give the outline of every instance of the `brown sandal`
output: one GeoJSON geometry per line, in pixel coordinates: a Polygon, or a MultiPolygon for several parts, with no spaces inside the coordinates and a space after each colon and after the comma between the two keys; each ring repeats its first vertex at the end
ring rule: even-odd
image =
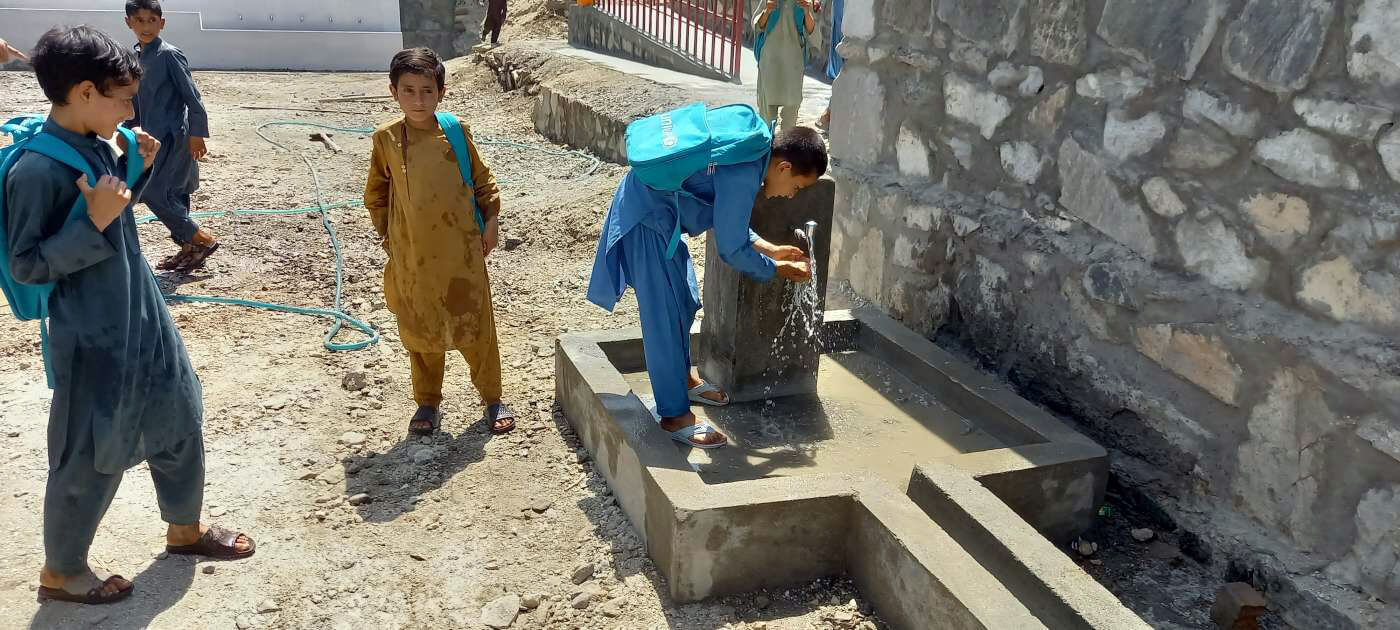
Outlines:
{"type": "Polygon", "coordinates": [[[220,247],[220,243],[215,242],[210,245],[206,246],[195,244],[191,246],[191,250],[188,256],[182,264],[178,267],[178,271],[185,273],[196,271],[203,268],[207,259],[215,253],[220,247]]]}
{"type": "Polygon", "coordinates": [[[252,538],[240,533],[226,529],[212,524],[196,543],[188,545],[167,545],[167,552],[176,555],[194,555],[203,556],[219,560],[240,560],[253,556],[256,550],[256,545],[252,538]],[[249,541],[249,549],[245,552],[238,552],[234,545],[241,534],[249,541]]]}
{"type": "MultiPolygon", "coordinates": [[[[126,581],[124,577],[117,575],[113,575],[101,581],[98,586],[91,588],[84,593],[74,593],[64,589],[40,586],[37,591],[37,601],[42,604],[48,601],[57,601],[90,605],[100,605],[111,604],[126,599],[134,592],[134,585],[127,580],[127,587],[109,595],[102,595],[102,589],[112,584],[114,580],[126,581]]],[[[91,573],[92,578],[97,579],[97,574],[91,573]]]]}
{"type": "Polygon", "coordinates": [[[192,246],[187,244],[182,246],[179,251],[175,254],[166,258],[156,266],[159,271],[173,271],[182,267],[190,258],[192,246]]]}

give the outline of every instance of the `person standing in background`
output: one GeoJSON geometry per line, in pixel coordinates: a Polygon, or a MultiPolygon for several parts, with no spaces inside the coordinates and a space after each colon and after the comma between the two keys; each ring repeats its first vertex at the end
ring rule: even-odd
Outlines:
{"type": "MultiPolygon", "coordinates": [[[[829,47],[828,59],[826,74],[830,80],[835,81],[844,65],[844,59],[839,55],[837,48],[843,39],[842,23],[844,12],[844,0],[833,0],[832,7],[832,35],[829,47]]],[[[825,131],[830,127],[831,111],[829,105],[816,124],[819,129],[825,131]]]]}
{"type": "Polygon", "coordinates": [[[482,25],[481,39],[484,44],[487,40],[488,33],[490,36],[490,44],[494,46],[499,45],[499,36],[507,17],[507,0],[488,0],[487,13],[482,25]]]}
{"type": "Polygon", "coordinates": [[[759,65],[758,91],[758,113],[770,125],[781,120],[781,130],[788,130],[796,127],[803,96],[803,81],[807,58],[807,37],[815,27],[813,0],[767,0],[766,4],[755,18],[756,39],[754,53],[759,65]]]}

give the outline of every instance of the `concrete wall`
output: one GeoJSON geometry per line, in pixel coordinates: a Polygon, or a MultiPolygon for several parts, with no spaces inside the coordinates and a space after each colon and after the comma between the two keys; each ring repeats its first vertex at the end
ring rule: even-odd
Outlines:
{"type": "MultiPolygon", "coordinates": [[[[163,36],[186,52],[193,68],[201,70],[313,70],[334,71],[381,70],[387,68],[388,59],[402,47],[397,6],[393,0],[347,3],[330,0],[261,1],[233,3],[204,0],[173,0],[163,3],[167,26],[163,36]]],[[[56,25],[89,24],[110,34],[120,42],[134,42],[134,37],[124,23],[123,3],[98,0],[69,0],[62,2],[38,0],[0,0],[0,37],[28,51],[45,31],[56,25]]]]}
{"type": "Polygon", "coordinates": [[[1182,510],[1176,516],[1221,528],[1234,521],[1249,523],[1243,541],[1287,540],[1290,574],[1318,572],[1390,602],[1400,601],[1400,275],[1400,42],[1400,0],[874,0],[847,3],[845,25],[847,66],[835,87],[832,142],[838,190],[833,275],[922,334],[966,347],[1037,402],[1078,419],[1094,438],[1118,452],[1119,473],[1182,510]]]}

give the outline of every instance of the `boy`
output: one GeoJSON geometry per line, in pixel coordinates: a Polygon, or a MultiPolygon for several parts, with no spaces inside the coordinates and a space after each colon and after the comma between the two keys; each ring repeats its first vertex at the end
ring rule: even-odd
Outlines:
{"type": "Polygon", "coordinates": [[[757,90],[758,94],[758,111],[763,120],[771,124],[779,121],[781,112],[781,130],[789,130],[796,126],[800,107],[803,100],[803,86],[807,55],[807,36],[815,29],[814,8],[811,0],[768,0],[756,17],[754,24],[758,35],[755,45],[755,54],[759,67],[757,90]]]}
{"type": "MultiPolygon", "coordinates": [[[[49,361],[56,381],[48,426],[49,472],[44,507],[45,566],[40,577],[39,599],[103,605],[129,596],[134,586],[120,576],[98,577],[86,563],[89,546],[126,470],[145,459],[149,464],[167,534],[168,552],[238,560],[254,554],[254,542],[247,536],[200,524],[204,474],[201,387],[156,283],[142,257],[132,209],[132,194],[115,175],[125,173],[125,158],[119,160],[103,139],[113,135],[118,124],[130,117],[142,70],[134,54],[98,30],[82,26],[50,30],[38,42],[32,62],[37,78],[52,107],[43,129],[76,149],[101,178],[93,187],[80,172],[34,152],[24,152],[6,176],[3,189],[11,271],[16,281],[33,284],[57,283],[49,304],[49,361]],[[88,216],[68,221],[68,215],[80,193],[86,199],[88,216]]],[[[159,142],[142,132],[139,150],[148,165],[158,154],[159,142]]]]}
{"type": "Polygon", "coordinates": [[[136,99],[136,114],[127,126],[140,126],[166,146],[153,170],[142,200],[170,231],[172,239],[181,249],[160,263],[157,269],[187,273],[200,269],[221,244],[212,233],[196,224],[190,216],[192,193],[199,188],[198,162],[207,154],[205,139],[209,137],[208,116],[182,51],[159,38],[165,23],[160,0],[131,0],[125,3],[126,23],[139,40],[136,48],[145,75],[136,99]]]}
{"type": "Polygon", "coordinates": [[[500,196],[493,175],[479,156],[469,130],[462,126],[470,156],[474,191],[464,184],[457,158],[435,115],[445,93],[445,67],[432,49],[416,48],[398,52],[390,63],[390,92],[405,114],[402,118],[379,127],[373,135],[373,150],[364,201],[389,258],[385,271],[384,283],[387,306],[397,315],[401,341],[410,356],[414,398],[419,408],[408,423],[412,434],[431,435],[439,426],[446,351],[459,350],[471,368],[472,380],[485,406],[485,420],[494,434],[508,433],[515,428],[515,414],[502,400],[502,376],[489,280],[485,263],[499,241],[500,196]],[[479,209],[484,220],[484,230],[478,224],[473,208],[479,209]]]}
{"type": "Polygon", "coordinates": [[[690,333],[700,302],[696,276],[688,249],[683,242],[672,259],[666,258],[669,237],[674,233],[678,214],[681,228],[693,236],[714,228],[719,255],[728,265],[762,282],[777,276],[792,282],[807,282],[811,277],[806,255],[797,247],[771,245],[748,229],[756,197],[790,197],[816,182],[827,171],[827,150],[820,136],[811,128],[797,127],[775,136],[771,158],[697,173],[688,178],[682,187],[694,198],[650,189],[630,172],[619,186],[604,224],[588,292],[588,300],[610,312],[629,284],[636,292],[641,318],[645,358],[656,399],[660,426],[676,440],[698,448],[718,448],[728,442],[713,426],[700,421],[690,410],[690,402],[719,406],[728,405],[728,396],[703,381],[691,367],[690,333]]]}

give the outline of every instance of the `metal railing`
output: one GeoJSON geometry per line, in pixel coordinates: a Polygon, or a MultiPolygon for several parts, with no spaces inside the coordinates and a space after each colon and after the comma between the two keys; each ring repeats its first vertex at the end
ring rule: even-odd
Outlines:
{"type": "Polygon", "coordinates": [[[605,14],[633,28],[643,35],[701,65],[714,70],[735,82],[739,81],[745,26],[748,20],[746,0],[596,0],[595,7],[605,14]]]}

